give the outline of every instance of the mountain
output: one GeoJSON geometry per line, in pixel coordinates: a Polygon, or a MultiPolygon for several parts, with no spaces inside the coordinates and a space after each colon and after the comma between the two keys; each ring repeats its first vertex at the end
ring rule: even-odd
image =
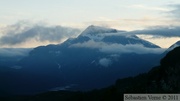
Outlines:
{"type": "Polygon", "coordinates": [[[17,62],[28,55],[28,53],[33,49],[31,48],[0,48],[0,65],[9,66],[11,67],[12,66],[17,62]]]}
{"type": "Polygon", "coordinates": [[[65,90],[59,91],[52,91],[38,94],[31,96],[8,97],[4,98],[7,101],[15,100],[22,101],[47,101],[51,100],[56,101],[120,101],[123,99],[123,95],[126,94],[155,94],[160,93],[160,94],[164,93],[167,94],[171,93],[175,94],[180,92],[180,86],[179,88],[180,78],[180,47],[176,47],[176,48],[169,52],[166,56],[161,59],[160,65],[152,68],[149,72],[140,74],[136,76],[132,77],[129,77],[117,80],[116,83],[108,87],[100,89],[95,89],[87,92],[75,91],[63,91],[65,90]]]}
{"type": "Polygon", "coordinates": [[[91,90],[97,88],[101,88],[106,87],[113,84],[118,78],[122,78],[136,75],[140,73],[146,72],[151,69],[151,67],[155,65],[155,57],[162,52],[160,47],[142,39],[141,39],[134,35],[127,35],[123,33],[125,31],[119,31],[115,29],[99,27],[97,26],[90,26],[84,31],[76,38],[68,39],[64,43],[56,45],[50,45],[37,47],[30,51],[29,55],[20,60],[14,67],[20,67],[22,68],[12,70],[5,73],[2,76],[10,79],[5,79],[1,85],[7,85],[5,86],[0,86],[1,87],[14,94],[31,94],[48,91],[65,90],[69,90],[74,91],[79,90],[84,91],[91,90]]]}
{"type": "MultiPolygon", "coordinates": [[[[92,26],[90,26],[81,33],[77,38],[73,39],[70,40],[74,42],[71,42],[71,44],[75,43],[74,44],[79,42],[80,43],[85,42],[91,40],[99,42],[99,41],[107,43],[115,43],[119,44],[118,43],[123,45],[132,44],[141,44],[145,46],[145,47],[154,48],[160,48],[160,47],[147,41],[141,39],[134,35],[127,35],[122,33],[126,31],[120,31],[115,29],[107,28],[91,25],[92,26]]],[[[69,40],[68,41],[69,43],[69,40]]]]}

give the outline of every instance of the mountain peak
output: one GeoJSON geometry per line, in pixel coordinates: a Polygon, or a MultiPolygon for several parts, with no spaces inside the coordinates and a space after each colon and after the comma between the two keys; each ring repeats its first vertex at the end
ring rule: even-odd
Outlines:
{"type": "Polygon", "coordinates": [[[118,31],[115,29],[103,27],[92,25],[91,25],[85,29],[82,33],[81,35],[84,36],[89,35],[93,35],[94,36],[98,34],[107,33],[115,33],[118,31]]]}

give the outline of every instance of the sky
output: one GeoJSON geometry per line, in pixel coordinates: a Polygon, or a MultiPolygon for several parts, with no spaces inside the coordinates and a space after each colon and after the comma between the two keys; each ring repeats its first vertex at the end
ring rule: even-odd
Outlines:
{"type": "MultiPolygon", "coordinates": [[[[115,28],[121,30],[125,30],[129,31],[140,30],[143,32],[144,30],[149,31],[149,29],[157,28],[165,29],[178,28],[180,25],[180,0],[0,0],[0,47],[12,47],[16,48],[31,47],[35,47],[39,45],[44,45],[52,43],[59,43],[70,37],[75,37],[85,28],[90,25],[95,25],[108,27],[115,28]],[[39,33],[37,34],[29,34],[27,33],[39,33]],[[45,34],[41,33],[47,33],[45,34]],[[58,34],[61,33],[61,35],[58,34]]],[[[164,48],[168,47],[172,44],[180,39],[177,31],[169,35],[148,34],[144,33],[138,36],[142,38],[152,42],[164,48]]]]}

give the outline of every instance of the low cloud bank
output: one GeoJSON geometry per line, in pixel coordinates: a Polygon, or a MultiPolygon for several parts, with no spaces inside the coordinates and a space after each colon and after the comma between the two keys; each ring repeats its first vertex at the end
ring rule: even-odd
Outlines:
{"type": "Polygon", "coordinates": [[[110,54],[118,54],[129,53],[144,54],[152,53],[156,54],[160,54],[165,51],[165,49],[159,48],[149,48],[142,46],[144,45],[138,44],[131,44],[125,45],[113,43],[114,44],[109,44],[102,42],[96,42],[92,40],[82,43],[79,43],[73,44],[69,47],[72,48],[79,48],[77,47],[82,48],[98,49],[101,53],[102,52],[110,54]]]}
{"type": "Polygon", "coordinates": [[[21,48],[0,48],[0,56],[3,57],[9,57],[22,56],[20,57],[24,56],[27,56],[32,49],[31,48],[27,49],[21,48]]]}

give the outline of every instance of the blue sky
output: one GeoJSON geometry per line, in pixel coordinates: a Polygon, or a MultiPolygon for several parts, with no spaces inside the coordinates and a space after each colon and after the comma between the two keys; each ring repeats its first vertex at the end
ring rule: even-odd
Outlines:
{"type": "MultiPolygon", "coordinates": [[[[120,29],[125,30],[136,30],[146,28],[152,26],[179,26],[179,22],[175,18],[176,16],[168,12],[173,11],[174,5],[180,4],[180,0],[0,0],[0,28],[8,26],[6,25],[11,25],[23,20],[23,21],[27,21],[35,23],[45,23],[51,25],[57,25],[73,27],[79,28],[83,29],[92,24],[120,29]]],[[[178,16],[179,17],[180,13],[178,16]]]]}

